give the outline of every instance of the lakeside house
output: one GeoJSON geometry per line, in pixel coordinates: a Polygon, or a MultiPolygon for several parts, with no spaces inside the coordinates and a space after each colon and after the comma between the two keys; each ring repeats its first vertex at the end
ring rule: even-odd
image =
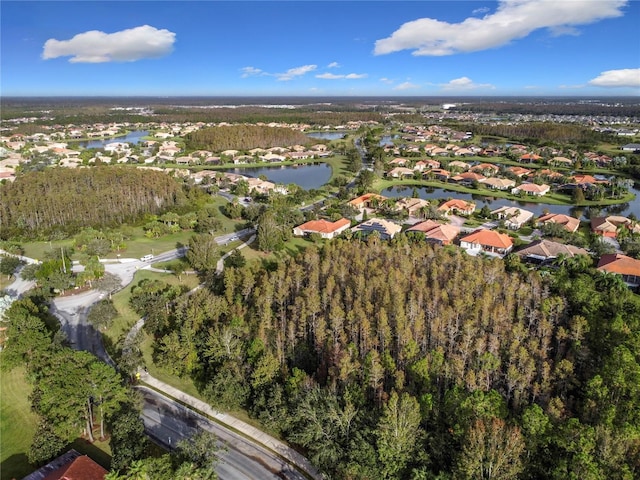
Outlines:
{"type": "Polygon", "coordinates": [[[474,203],[468,202],[464,200],[458,199],[452,199],[445,202],[438,207],[438,211],[445,215],[455,214],[470,215],[475,211],[476,206],[474,203]]]}
{"type": "Polygon", "coordinates": [[[616,238],[620,228],[628,228],[631,233],[640,233],[640,224],[634,224],[629,218],[621,216],[609,216],[607,217],[597,217],[591,219],[591,230],[595,234],[610,238],[616,238]]]}
{"type": "Polygon", "coordinates": [[[545,184],[540,185],[532,183],[524,183],[516,187],[511,190],[511,194],[519,194],[520,192],[524,193],[528,195],[539,196],[543,196],[550,191],[550,186],[545,184]]]}
{"type": "Polygon", "coordinates": [[[491,214],[497,216],[497,218],[503,220],[506,227],[513,230],[517,230],[534,217],[534,212],[516,207],[509,207],[505,206],[492,211],[491,214]]]}
{"type": "Polygon", "coordinates": [[[372,193],[367,193],[349,201],[348,203],[355,208],[362,212],[366,209],[377,208],[378,205],[388,198],[378,194],[372,193]]]}
{"type": "Polygon", "coordinates": [[[395,205],[395,211],[406,211],[409,216],[416,216],[420,211],[422,209],[429,206],[430,202],[426,200],[419,198],[404,198],[397,201],[395,205]]]}
{"type": "Polygon", "coordinates": [[[573,233],[577,231],[580,225],[580,220],[574,217],[569,216],[564,214],[549,214],[539,217],[535,222],[537,225],[551,223],[555,223],[561,225],[569,232],[573,233]]]}

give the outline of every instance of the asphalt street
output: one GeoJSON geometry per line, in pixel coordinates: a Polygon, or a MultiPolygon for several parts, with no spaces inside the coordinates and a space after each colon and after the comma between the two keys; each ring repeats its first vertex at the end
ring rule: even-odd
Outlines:
{"type": "Polygon", "coordinates": [[[212,432],[219,440],[220,450],[217,455],[219,460],[215,469],[220,479],[229,480],[303,480],[307,478],[274,453],[251,442],[241,436],[211,420],[188,409],[159,393],[145,387],[138,387],[144,398],[142,416],[147,434],[157,442],[168,448],[174,448],[179,441],[190,437],[200,429],[212,432]]]}

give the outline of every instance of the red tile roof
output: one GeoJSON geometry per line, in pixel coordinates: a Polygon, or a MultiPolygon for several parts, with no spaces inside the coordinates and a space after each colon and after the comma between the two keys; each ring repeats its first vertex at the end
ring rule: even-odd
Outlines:
{"type": "Polygon", "coordinates": [[[513,240],[507,235],[495,231],[483,229],[479,229],[467,236],[461,238],[461,242],[473,243],[485,246],[489,246],[494,248],[505,249],[509,248],[513,246],[513,240]]]}
{"type": "Polygon", "coordinates": [[[101,466],[85,455],[75,458],[72,462],[68,463],[48,474],[43,480],[103,480],[108,472],[101,466]]]}
{"type": "Polygon", "coordinates": [[[625,275],[640,277],[640,261],[622,254],[604,254],[601,258],[596,269],[603,271],[625,275]]]}
{"type": "Polygon", "coordinates": [[[305,231],[311,231],[328,234],[334,232],[340,228],[345,226],[350,225],[350,220],[343,218],[335,222],[331,222],[323,219],[319,220],[313,220],[305,223],[297,227],[298,228],[305,231]]]}

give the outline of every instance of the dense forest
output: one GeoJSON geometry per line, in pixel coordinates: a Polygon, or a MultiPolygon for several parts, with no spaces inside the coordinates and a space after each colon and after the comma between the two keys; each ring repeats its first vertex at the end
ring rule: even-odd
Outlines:
{"type": "Polygon", "coordinates": [[[285,128],[240,124],[242,125],[212,127],[199,130],[188,134],[185,138],[187,149],[192,150],[204,149],[217,152],[231,149],[245,151],[254,148],[268,148],[278,146],[282,147],[299,144],[309,144],[312,140],[302,132],[285,128]]]}
{"type": "Polygon", "coordinates": [[[302,448],[309,458],[332,478],[349,479],[549,478],[558,479],[631,479],[640,476],[640,302],[616,277],[596,274],[588,257],[562,260],[555,275],[546,276],[516,268],[506,271],[504,261],[469,257],[457,249],[439,248],[402,238],[387,244],[372,236],[367,242],[338,240],[265,266],[253,264],[225,270],[224,276],[190,296],[179,296],[175,289],[153,281],[142,281],[132,292],[131,306],[148,317],[144,329],[156,338],[154,360],[172,373],[193,378],[207,400],[222,408],[245,408],[266,426],[302,448]]]}
{"type": "Polygon", "coordinates": [[[496,124],[487,124],[479,123],[458,125],[457,128],[463,131],[472,131],[475,135],[500,137],[535,145],[545,144],[562,144],[595,145],[602,142],[625,143],[623,139],[595,131],[590,128],[581,125],[552,122],[526,122],[528,123],[496,124]]]}
{"type": "Polygon", "coordinates": [[[88,169],[53,168],[38,172],[30,172],[20,176],[14,182],[0,185],[0,238],[33,238],[47,233],[58,232],[65,234],[72,234],[87,226],[99,227],[117,225],[137,220],[146,214],[159,214],[186,201],[181,185],[165,173],[151,170],[116,167],[96,167],[88,169]]]}

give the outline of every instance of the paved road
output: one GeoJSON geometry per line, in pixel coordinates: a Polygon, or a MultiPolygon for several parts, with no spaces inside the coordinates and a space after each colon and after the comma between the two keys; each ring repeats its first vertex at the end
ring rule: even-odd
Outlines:
{"type": "Polygon", "coordinates": [[[229,480],[247,480],[251,479],[278,480],[305,480],[306,477],[272,452],[223,427],[211,420],[186,408],[161,394],[145,387],[138,387],[144,398],[142,416],[147,434],[167,448],[174,448],[179,441],[190,437],[201,429],[213,432],[220,441],[221,450],[218,455],[219,461],[215,469],[220,479],[229,480]]]}

